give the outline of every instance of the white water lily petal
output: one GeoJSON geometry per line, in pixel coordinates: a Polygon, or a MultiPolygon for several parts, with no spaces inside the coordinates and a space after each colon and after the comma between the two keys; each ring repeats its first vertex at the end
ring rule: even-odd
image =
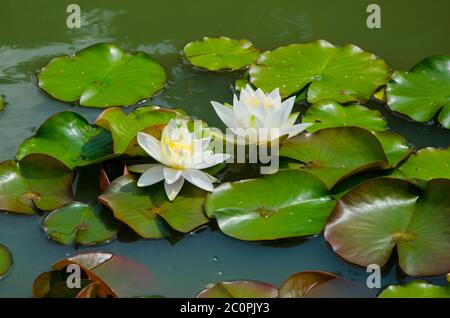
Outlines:
{"type": "Polygon", "coordinates": [[[176,182],[181,176],[182,175],[181,170],[165,167],[163,170],[164,178],[165,182],[169,183],[167,184],[172,184],[176,182]]]}
{"type": "Polygon", "coordinates": [[[227,160],[230,156],[229,154],[213,154],[206,158],[202,162],[194,166],[193,168],[198,169],[205,169],[214,166],[223,162],[227,160]]]}
{"type": "Polygon", "coordinates": [[[282,128],[286,128],[290,126],[294,125],[300,113],[298,112],[290,114],[286,121],[285,121],[281,127],[282,128]]]}
{"type": "Polygon", "coordinates": [[[236,123],[235,118],[233,110],[219,103],[212,101],[211,102],[211,103],[214,109],[219,117],[225,124],[227,126],[231,128],[237,126],[235,125],[236,123]]]}
{"type": "Polygon", "coordinates": [[[284,117],[287,119],[290,113],[291,113],[295,102],[296,96],[293,96],[282,102],[282,105],[281,105],[284,112],[284,117]]]}
{"type": "Polygon", "coordinates": [[[183,177],[189,182],[198,187],[205,190],[210,192],[214,190],[214,187],[210,178],[207,173],[204,172],[199,170],[193,169],[186,169],[182,171],[182,173],[183,177]]]}
{"type": "Polygon", "coordinates": [[[164,182],[164,186],[165,190],[167,196],[170,201],[173,201],[180,191],[184,183],[184,178],[182,177],[175,182],[171,184],[169,184],[166,182],[164,182]]]}
{"type": "Polygon", "coordinates": [[[137,183],[138,187],[144,187],[152,185],[164,179],[164,175],[163,171],[164,167],[163,165],[158,165],[149,169],[142,174],[137,183]]]}
{"type": "Polygon", "coordinates": [[[161,144],[159,140],[158,140],[154,137],[148,134],[139,132],[137,135],[137,140],[140,147],[144,149],[148,154],[156,160],[162,162],[162,153],[161,144]]]}
{"type": "Polygon", "coordinates": [[[296,135],[300,133],[313,124],[311,123],[305,123],[301,124],[296,124],[296,125],[285,128],[282,129],[280,135],[281,136],[288,134],[288,138],[294,137],[296,135]]]}

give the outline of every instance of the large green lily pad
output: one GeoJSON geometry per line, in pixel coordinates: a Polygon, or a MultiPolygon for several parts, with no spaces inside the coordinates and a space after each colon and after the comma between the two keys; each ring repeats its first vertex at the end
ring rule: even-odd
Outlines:
{"type": "Polygon", "coordinates": [[[252,83],[265,91],[269,92],[276,88],[280,88],[280,94],[285,97],[295,94],[309,84],[307,95],[308,102],[313,103],[326,99],[336,100],[341,103],[355,101],[368,100],[378,87],[386,83],[389,77],[389,69],[385,62],[371,53],[365,52],[353,45],[348,45],[338,48],[325,41],[321,40],[315,42],[303,44],[293,44],[262,53],[255,64],[251,66],[249,73],[252,83]]]}
{"type": "Polygon", "coordinates": [[[284,142],[280,150],[280,156],[289,158],[301,161],[303,164],[301,168],[319,177],[330,189],[339,181],[353,174],[369,169],[378,169],[387,167],[387,159],[381,144],[378,140],[370,131],[357,127],[339,127],[319,130],[313,134],[301,134],[284,142]]]}
{"type": "Polygon", "coordinates": [[[250,179],[224,184],[215,189],[213,193],[209,194],[205,203],[205,208],[208,215],[216,217],[220,229],[229,236],[243,240],[270,240],[293,237],[308,236],[318,234],[322,230],[326,220],[334,206],[335,202],[328,194],[326,186],[315,176],[307,172],[296,170],[280,171],[280,172],[257,179],[250,179]]]}
{"type": "Polygon", "coordinates": [[[55,209],[73,200],[72,185],[72,173],[65,165],[53,158],[43,155],[31,155],[24,158],[19,162],[11,160],[5,161],[0,163],[0,210],[4,210],[18,213],[33,214],[43,210],[47,211],[55,209]]]}
{"type": "Polygon", "coordinates": [[[114,144],[114,153],[119,154],[126,153],[132,155],[139,154],[144,155],[143,150],[137,145],[136,138],[138,132],[144,131],[160,139],[161,131],[169,121],[174,118],[183,115],[176,111],[168,109],[164,109],[154,106],[138,107],[127,115],[119,108],[114,107],[103,111],[97,119],[95,123],[111,132],[114,144]]]}
{"type": "Polygon", "coordinates": [[[42,68],[38,76],[38,83],[41,88],[54,98],[67,102],[79,101],[81,106],[102,107],[129,105],[150,97],[156,92],[163,88],[166,79],[165,70],[147,54],[143,52],[139,52],[131,54],[112,44],[101,43],[85,48],[74,55],[55,57],[47,65],[42,68]]]}
{"type": "Polygon", "coordinates": [[[440,55],[427,58],[415,66],[408,72],[397,71],[393,74],[391,79],[387,86],[387,100],[389,107],[393,110],[406,115],[418,122],[427,122],[431,120],[438,111],[442,108],[439,118],[440,123],[446,128],[450,129],[450,55],[440,55]]]}
{"type": "Polygon", "coordinates": [[[238,70],[255,62],[260,53],[258,49],[254,47],[250,41],[246,39],[237,40],[224,37],[214,38],[204,37],[202,40],[188,43],[184,48],[184,54],[187,59],[192,65],[212,71],[225,70],[238,70]]]}
{"type": "Polygon", "coordinates": [[[6,246],[0,243],[0,279],[4,277],[9,271],[12,266],[13,262],[12,256],[10,252],[6,246]]]}
{"type": "Polygon", "coordinates": [[[379,298],[450,298],[450,285],[444,286],[438,286],[434,285],[422,280],[418,280],[416,281],[411,281],[404,285],[392,285],[383,290],[379,296],[379,298]]]}
{"type": "Polygon", "coordinates": [[[407,177],[418,181],[423,182],[438,178],[445,178],[450,179],[450,148],[442,149],[438,149],[429,147],[420,150],[416,153],[410,156],[406,162],[398,169],[407,177]]]}
{"type": "Polygon", "coordinates": [[[24,141],[19,147],[17,153],[17,160],[20,160],[26,156],[32,154],[44,154],[57,159],[62,162],[68,167],[72,169],[76,167],[83,166],[104,160],[113,156],[112,143],[111,134],[103,128],[92,125],[82,116],[74,112],[65,111],[56,114],[47,119],[39,128],[34,136],[24,141]]]}
{"type": "Polygon", "coordinates": [[[145,238],[160,238],[169,236],[165,221],[174,229],[180,232],[187,233],[207,223],[208,221],[203,212],[203,202],[206,193],[203,191],[190,185],[186,184],[175,200],[171,202],[166,197],[162,184],[157,184],[153,186],[144,188],[138,187],[135,177],[130,175],[123,176],[113,181],[106,191],[98,199],[110,208],[114,213],[115,217],[125,223],[140,235],[145,238]]]}
{"type": "Polygon", "coordinates": [[[302,122],[309,123],[313,123],[313,125],[307,128],[308,132],[312,133],[325,128],[354,126],[364,128],[373,131],[382,131],[386,129],[387,125],[386,121],[378,110],[372,110],[360,105],[353,105],[343,106],[334,101],[327,100],[311,105],[303,117],[302,122]]]}
{"type": "Polygon", "coordinates": [[[356,187],[340,199],[325,228],[325,237],[335,252],[350,262],[363,266],[374,264],[382,266],[387,262],[396,245],[397,249],[400,267],[408,274],[413,276],[442,274],[450,271],[450,202],[450,179],[435,179],[429,182],[423,192],[419,188],[405,180],[390,178],[377,178],[364,183],[356,187]]]}
{"type": "Polygon", "coordinates": [[[43,226],[44,230],[50,238],[62,244],[71,244],[76,243],[84,245],[93,245],[111,240],[117,234],[117,225],[113,217],[111,212],[106,209],[103,205],[92,206],[84,203],[77,202],[73,202],[52,212],[44,219],[43,226]]]}
{"type": "Polygon", "coordinates": [[[262,282],[256,281],[238,280],[236,281],[227,281],[209,285],[202,291],[196,295],[196,298],[276,298],[278,294],[278,289],[274,286],[270,284],[262,282]]]}

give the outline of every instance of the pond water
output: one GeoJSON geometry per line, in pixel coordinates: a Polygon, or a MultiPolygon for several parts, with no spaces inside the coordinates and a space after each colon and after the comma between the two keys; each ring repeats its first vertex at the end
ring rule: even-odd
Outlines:
{"type": "MultiPolygon", "coordinates": [[[[223,35],[235,38],[249,38],[258,48],[267,49],[294,42],[305,42],[321,38],[337,45],[353,43],[384,58],[393,69],[408,69],[427,56],[450,52],[448,37],[448,15],[450,4],[449,0],[436,0],[424,2],[420,0],[376,0],[382,11],[382,29],[370,29],[366,27],[366,7],[374,0],[254,0],[250,1],[234,0],[221,1],[201,0],[190,1],[100,0],[95,1],[79,0],[2,0],[0,14],[0,93],[6,96],[6,110],[0,114],[0,161],[14,158],[17,146],[34,132],[47,117],[62,110],[77,111],[93,121],[101,110],[88,108],[74,107],[51,99],[38,89],[35,78],[36,71],[54,56],[73,52],[98,42],[113,42],[127,50],[142,50],[149,53],[166,69],[169,80],[168,87],[148,103],[183,109],[190,115],[204,119],[212,126],[223,127],[210,105],[209,100],[231,101],[231,86],[240,73],[214,74],[195,70],[183,62],[179,53],[185,44],[202,37],[223,35]],[[81,6],[83,24],[80,29],[67,29],[65,22],[67,5],[75,2],[81,6]]],[[[40,217],[0,213],[0,241],[10,248],[15,264],[11,273],[0,282],[0,297],[30,297],[33,279],[40,273],[48,270],[55,261],[81,251],[100,250],[116,252],[146,265],[156,278],[158,293],[169,297],[192,297],[208,283],[224,280],[241,279],[263,280],[278,285],[292,273],[311,269],[335,272],[351,280],[364,283],[367,276],[365,269],[345,262],[333,253],[321,235],[311,239],[286,242],[282,244],[263,244],[238,241],[208,228],[187,236],[175,243],[164,240],[117,240],[107,245],[85,248],[64,246],[48,241],[39,227],[40,217]]],[[[427,146],[444,147],[449,145],[450,131],[431,126],[412,123],[399,118],[382,108],[391,128],[400,133],[419,148],[427,146]]],[[[394,261],[383,272],[382,286],[408,279],[397,268],[394,261]]],[[[83,181],[84,191],[77,196],[79,200],[93,200],[84,193],[97,182],[86,177],[83,181]]],[[[87,168],[83,175],[91,174],[94,168],[87,168]]],[[[431,279],[436,282],[444,281],[440,277],[431,279]]]]}

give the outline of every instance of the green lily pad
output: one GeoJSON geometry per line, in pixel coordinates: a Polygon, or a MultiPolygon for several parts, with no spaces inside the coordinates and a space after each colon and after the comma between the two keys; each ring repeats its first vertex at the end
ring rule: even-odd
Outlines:
{"type": "Polygon", "coordinates": [[[431,120],[438,111],[442,108],[439,118],[440,123],[446,128],[450,130],[450,70],[448,66],[450,63],[450,55],[440,55],[427,58],[415,66],[408,72],[397,71],[393,74],[391,79],[387,86],[387,100],[389,107],[393,110],[406,115],[418,122],[427,122],[431,120]]]}
{"type": "Polygon", "coordinates": [[[52,212],[44,219],[43,228],[50,238],[62,244],[71,244],[76,243],[84,245],[93,245],[111,240],[117,234],[117,226],[111,212],[107,210],[104,206],[100,205],[93,206],[78,202],[73,202],[52,212]]]}
{"type": "Polygon", "coordinates": [[[273,285],[262,282],[256,281],[238,280],[236,281],[229,281],[212,284],[208,286],[202,291],[196,295],[196,298],[276,298],[278,294],[278,289],[273,285]]]}
{"type": "Polygon", "coordinates": [[[212,71],[225,70],[239,70],[255,62],[260,53],[258,49],[254,47],[250,41],[245,39],[237,40],[224,37],[214,38],[204,37],[202,40],[188,43],[184,48],[184,55],[192,65],[212,71]]]}
{"type": "Polygon", "coordinates": [[[54,98],[67,102],[74,102],[79,101],[80,105],[94,107],[103,107],[127,105],[131,105],[143,99],[148,98],[158,91],[163,88],[166,79],[165,70],[147,54],[143,52],[139,52],[131,54],[112,44],[101,43],[85,48],[74,55],[55,57],[47,65],[42,68],[38,76],[38,83],[41,88],[54,98]]]}
{"type": "Polygon", "coordinates": [[[216,217],[220,229],[229,236],[243,240],[271,240],[285,238],[315,235],[322,231],[325,222],[334,206],[335,202],[328,194],[326,186],[316,177],[306,172],[297,170],[280,171],[280,172],[257,179],[250,179],[224,184],[215,189],[213,193],[208,195],[205,204],[207,215],[216,217]]]}
{"type": "Polygon", "coordinates": [[[340,199],[325,228],[324,236],[331,245],[334,251],[348,261],[363,266],[374,264],[382,266],[387,262],[395,246],[398,252],[399,264],[403,271],[412,276],[427,275],[436,275],[449,272],[450,268],[450,201],[450,179],[435,179],[429,182],[423,192],[419,188],[405,180],[389,178],[377,178],[364,183],[356,187],[340,199]]]}
{"type": "Polygon", "coordinates": [[[307,111],[303,117],[302,122],[309,123],[313,123],[313,125],[307,128],[308,132],[312,133],[325,128],[354,126],[364,128],[373,131],[382,131],[386,129],[387,125],[386,121],[378,110],[372,110],[360,105],[355,105],[341,106],[338,102],[326,100],[312,105],[307,111]]]}
{"type": "Polygon", "coordinates": [[[0,279],[1,279],[6,276],[13,264],[13,261],[12,256],[10,252],[6,246],[0,243],[0,279]]]}
{"type": "Polygon", "coordinates": [[[109,187],[98,199],[110,208],[114,213],[115,217],[128,225],[141,236],[145,238],[160,238],[169,236],[165,221],[174,229],[180,232],[187,233],[207,223],[208,219],[203,215],[203,204],[205,192],[188,184],[184,185],[183,189],[174,201],[169,201],[166,197],[162,184],[157,184],[153,186],[144,188],[138,187],[135,177],[130,175],[123,176],[113,181],[109,187]]]}
{"type": "Polygon", "coordinates": [[[55,209],[72,201],[73,200],[72,185],[72,172],[65,165],[53,158],[43,155],[31,155],[24,158],[19,162],[11,160],[5,161],[0,163],[0,210],[28,214],[33,214],[43,210],[47,211],[55,209]]]}
{"type": "Polygon", "coordinates": [[[438,286],[434,285],[422,280],[418,280],[416,281],[411,281],[404,285],[392,285],[383,290],[379,296],[379,298],[450,298],[450,285],[444,286],[438,286]]]}
{"type": "Polygon", "coordinates": [[[57,159],[62,162],[72,170],[76,167],[83,166],[102,161],[113,156],[112,143],[111,134],[103,128],[92,125],[82,116],[74,112],[65,111],[56,114],[47,119],[40,127],[34,136],[24,141],[19,147],[17,153],[17,160],[20,160],[26,156],[32,154],[44,154],[57,159]]]}
{"type": "Polygon", "coordinates": [[[3,101],[3,97],[0,93],[0,113],[2,110],[3,112],[5,108],[4,99],[3,101]]]}
{"type": "Polygon", "coordinates": [[[409,144],[405,138],[398,134],[392,131],[377,131],[373,133],[377,138],[381,144],[388,160],[389,166],[391,168],[395,167],[402,161],[407,158],[414,148],[409,144]]]}
{"type": "Polygon", "coordinates": [[[293,44],[262,53],[255,64],[251,66],[249,73],[252,84],[268,92],[278,87],[283,98],[297,93],[310,83],[307,94],[307,102],[314,103],[326,99],[334,100],[341,103],[355,101],[362,101],[367,100],[371,97],[378,87],[386,83],[389,77],[389,69],[385,62],[374,55],[364,51],[353,45],[348,45],[338,48],[325,41],[322,40],[304,44],[293,44]]]}
{"type": "Polygon", "coordinates": [[[144,156],[143,150],[137,145],[136,138],[138,132],[144,131],[160,139],[161,131],[169,121],[174,118],[183,115],[176,111],[168,109],[164,109],[154,106],[138,107],[127,115],[119,108],[110,108],[102,112],[95,122],[98,126],[102,127],[111,132],[114,144],[114,153],[119,154],[126,153],[132,155],[140,154],[144,156]]]}
{"type": "Polygon", "coordinates": [[[381,144],[378,140],[370,131],[357,127],[339,127],[319,130],[313,134],[301,134],[295,137],[288,139],[281,147],[280,152],[280,156],[298,160],[304,164],[300,167],[319,177],[330,189],[339,181],[349,176],[368,169],[379,169],[387,167],[387,159],[381,144]]]}
{"type": "Polygon", "coordinates": [[[408,159],[399,169],[406,177],[422,182],[428,181],[432,179],[441,178],[445,178],[450,179],[450,148],[442,149],[438,149],[429,147],[420,150],[416,153],[410,156],[408,159]]]}

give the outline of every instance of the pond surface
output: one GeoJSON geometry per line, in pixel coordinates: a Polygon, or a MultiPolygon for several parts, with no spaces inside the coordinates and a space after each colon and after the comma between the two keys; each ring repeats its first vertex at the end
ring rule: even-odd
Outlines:
{"type": "MultiPolygon", "coordinates": [[[[0,114],[0,161],[13,158],[18,145],[33,133],[46,118],[59,111],[68,110],[77,111],[93,121],[101,110],[71,106],[51,99],[38,89],[35,78],[36,71],[54,56],[73,52],[98,42],[114,42],[125,49],[147,51],[166,69],[169,80],[168,88],[147,103],[169,107],[182,108],[190,115],[204,119],[212,126],[223,127],[208,101],[231,101],[231,86],[240,73],[214,74],[195,70],[183,62],[179,53],[185,44],[202,37],[223,35],[235,38],[247,38],[263,50],[294,42],[306,42],[321,38],[337,45],[353,43],[384,58],[393,69],[408,69],[427,56],[450,52],[450,42],[448,36],[448,15],[450,4],[448,0],[423,1],[419,0],[376,0],[382,11],[382,29],[370,29],[366,28],[366,6],[375,1],[357,0],[254,0],[250,1],[234,0],[219,1],[203,0],[188,1],[100,0],[93,1],[81,0],[2,0],[0,14],[0,93],[6,96],[6,110],[0,114]],[[75,2],[81,6],[83,23],[81,29],[70,30],[66,26],[66,6],[75,2]]],[[[32,281],[40,273],[48,270],[53,263],[78,251],[101,250],[115,252],[147,265],[157,279],[157,293],[170,297],[192,297],[208,283],[224,280],[243,279],[263,280],[278,285],[292,273],[311,269],[335,272],[351,280],[364,283],[367,276],[365,269],[345,262],[333,253],[321,235],[315,238],[268,245],[237,241],[208,228],[187,236],[176,243],[160,240],[117,240],[109,244],[92,248],[78,248],[59,245],[48,240],[39,227],[40,217],[0,213],[0,241],[10,248],[15,264],[11,273],[0,282],[0,297],[30,297],[32,281]]],[[[431,126],[411,123],[394,116],[382,108],[390,126],[419,148],[427,146],[444,147],[449,145],[450,131],[431,126]]],[[[392,261],[383,272],[383,286],[407,279],[392,261]]],[[[85,190],[96,185],[96,180],[87,178],[82,180],[85,190]]],[[[89,201],[93,199],[81,192],[76,199],[89,201]]],[[[83,175],[89,175],[94,168],[87,169],[83,175]]],[[[435,282],[444,281],[434,277],[435,282]]]]}

